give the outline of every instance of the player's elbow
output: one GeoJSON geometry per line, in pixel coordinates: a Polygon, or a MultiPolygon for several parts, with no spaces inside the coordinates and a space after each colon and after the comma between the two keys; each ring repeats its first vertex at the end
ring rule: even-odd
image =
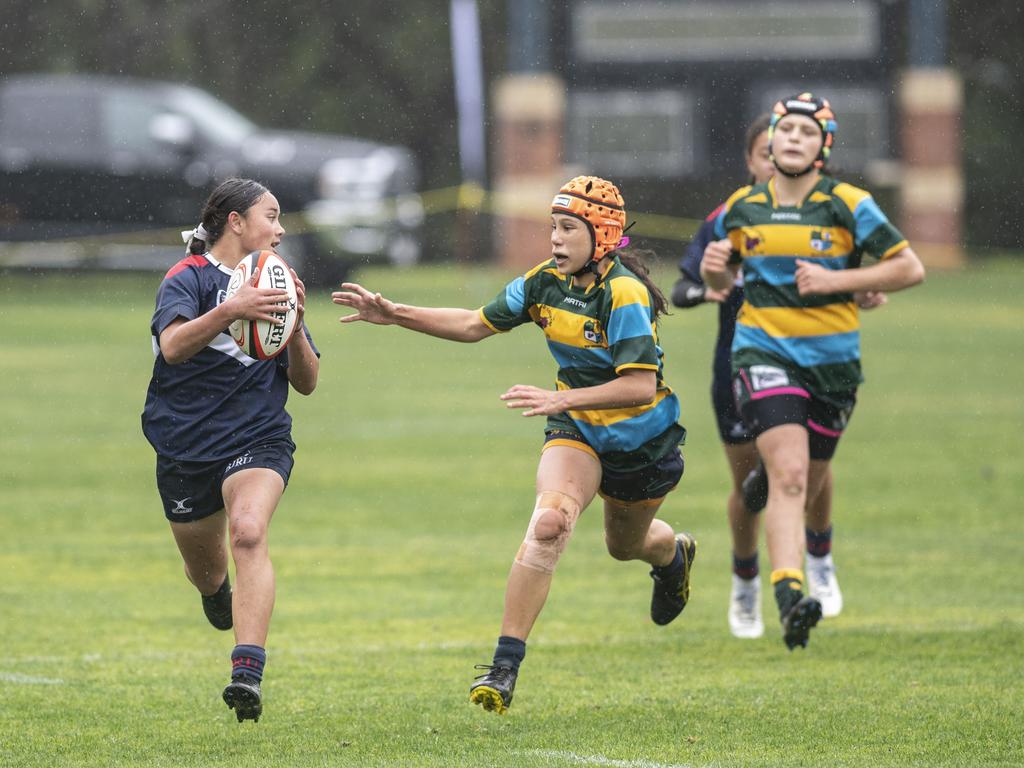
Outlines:
{"type": "Polygon", "coordinates": [[[915,260],[908,277],[909,280],[908,287],[916,286],[924,282],[926,274],[925,268],[919,260],[915,260]]]}
{"type": "Polygon", "coordinates": [[[161,345],[161,354],[168,365],[177,365],[186,362],[189,358],[185,355],[184,350],[179,349],[173,344],[161,345]]]}
{"type": "Polygon", "coordinates": [[[311,395],[315,390],[318,383],[318,361],[315,361],[314,365],[308,369],[303,371],[299,371],[289,368],[289,381],[293,389],[300,394],[306,396],[311,395]]]}
{"type": "Polygon", "coordinates": [[[655,400],[657,393],[657,383],[656,378],[653,374],[649,376],[640,376],[634,377],[632,392],[634,405],[639,406],[649,405],[655,400]]]}
{"type": "Polygon", "coordinates": [[[901,288],[909,288],[923,283],[925,279],[925,268],[917,255],[911,248],[908,247],[900,253],[899,257],[902,261],[902,283],[901,288]]]}
{"type": "Polygon", "coordinates": [[[478,342],[492,335],[493,331],[484,324],[478,320],[474,319],[465,326],[459,340],[468,343],[473,343],[478,342]]]}
{"type": "Polygon", "coordinates": [[[302,381],[292,381],[292,388],[301,395],[306,396],[310,395],[315,391],[317,384],[317,379],[313,378],[310,382],[302,381]]]}
{"type": "Polygon", "coordinates": [[[674,306],[681,308],[690,308],[698,305],[704,301],[706,286],[697,282],[688,276],[683,276],[678,279],[674,285],[671,296],[671,300],[674,306]]]}

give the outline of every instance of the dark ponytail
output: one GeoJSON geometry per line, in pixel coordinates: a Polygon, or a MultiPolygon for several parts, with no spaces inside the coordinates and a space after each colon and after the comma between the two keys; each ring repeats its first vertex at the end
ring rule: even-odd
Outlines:
{"type": "Polygon", "coordinates": [[[648,264],[658,258],[652,250],[628,247],[621,250],[617,250],[613,253],[618,256],[620,262],[642,282],[648,290],[651,297],[655,318],[663,314],[667,314],[667,300],[662,292],[650,277],[650,270],[648,264]]]}
{"type": "Polygon", "coordinates": [[[232,178],[223,182],[213,190],[202,209],[200,224],[193,233],[188,242],[188,252],[192,254],[203,254],[221,238],[230,213],[234,211],[243,215],[268,191],[266,187],[251,179],[232,178]]]}

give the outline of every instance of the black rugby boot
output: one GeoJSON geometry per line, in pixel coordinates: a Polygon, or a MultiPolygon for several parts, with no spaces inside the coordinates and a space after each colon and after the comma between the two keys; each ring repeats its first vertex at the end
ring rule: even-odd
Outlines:
{"type": "Polygon", "coordinates": [[[689,598],[690,590],[690,575],[697,548],[697,541],[689,533],[680,533],[675,536],[678,553],[681,557],[682,564],[679,569],[668,574],[664,573],[664,568],[653,568],[649,573],[654,582],[651,603],[651,618],[657,625],[667,625],[683,611],[689,598]]]}
{"type": "Polygon", "coordinates": [[[259,681],[246,676],[242,676],[233,679],[223,692],[223,699],[229,708],[235,711],[238,722],[249,719],[257,723],[262,712],[262,696],[259,681]]]}
{"type": "Polygon", "coordinates": [[[476,681],[470,689],[470,701],[480,705],[487,711],[494,711],[498,714],[505,714],[508,710],[512,700],[517,678],[518,671],[509,666],[491,665],[476,665],[476,669],[487,670],[484,674],[477,676],[476,681]]]}

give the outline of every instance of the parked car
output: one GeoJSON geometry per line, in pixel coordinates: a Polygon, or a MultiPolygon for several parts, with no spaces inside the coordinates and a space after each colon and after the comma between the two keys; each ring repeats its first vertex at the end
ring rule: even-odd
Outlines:
{"type": "Polygon", "coordinates": [[[110,76],[18,75],[0,79],[0,240],[8,245],[6,263],[34,262],[60,266],[159,268],[181,251],[176,232],[195,225],[205,192],[230,176],[252,177],[268,185],[281,203],[288,233],[281,249],[311,283],[327,283],[342,277],[353,264],[372,259],[407,265],[418,260],[423,209],[418,195],[416,161],[409,149],[344,136],[263,129],[209,93],[188,85],[110,76]]]}

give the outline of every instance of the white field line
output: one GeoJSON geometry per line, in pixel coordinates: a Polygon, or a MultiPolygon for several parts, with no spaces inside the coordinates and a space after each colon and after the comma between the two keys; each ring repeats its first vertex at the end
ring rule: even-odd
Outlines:
{"type": "Polygon", "coordinates": [[[559,760],[582,765],[605,766],[612,768],[690,768],[684,765],[659,763],[647,760],[623,760],[608,758],[601,755],[581,755],[573,752],[553,750],[517,750],[518,754],[528,755],[559,760]]]}
{"type": "Polygon", "coordinates": [[[0,682],[8,682],[17,684],[36,685],[60,685],[65,682],[61,679],[47,678],[27,675],[16,673],[10,673],[0,672],[0,682]]]}

